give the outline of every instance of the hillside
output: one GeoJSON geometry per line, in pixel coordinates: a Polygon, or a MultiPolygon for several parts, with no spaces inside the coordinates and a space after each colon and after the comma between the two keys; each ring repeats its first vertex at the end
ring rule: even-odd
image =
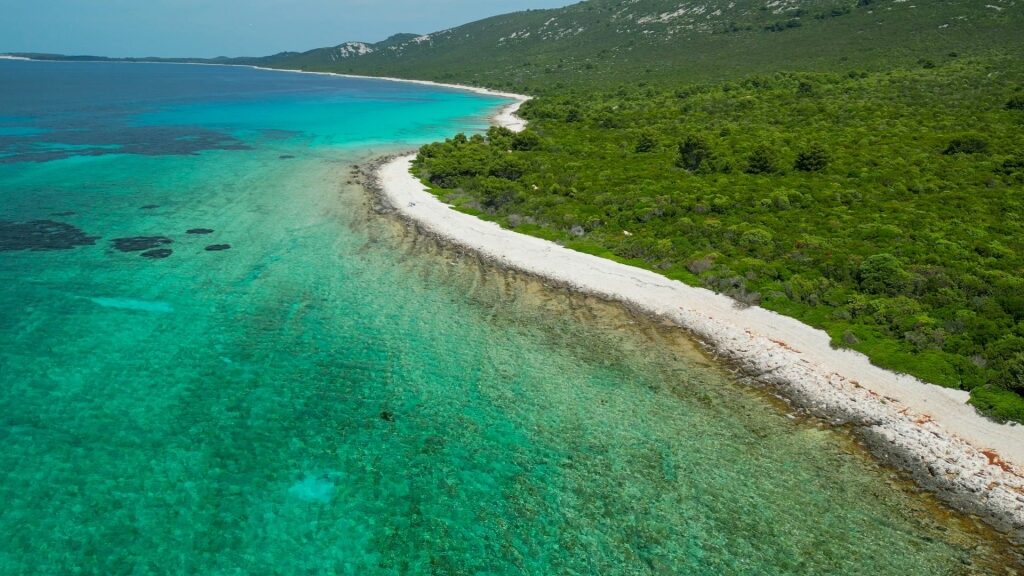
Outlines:
{"type": "MultiPolygon", "coordinates": [[[[261,57],[193,59],[159,58],[132,58],[124,60],[238,64],[370,75],[380,75],[463,83],[537,93],[564,86],[607,86],[622,82],[642,81],[659,84],[724,80],[771,71],[881,70],[923,62],[942,63],[955,56],[993,54],[1024,56],[1024,3],[1019,0],[923,0],[590,0],[559,9],[526,11],[507,14],[424,35],[397,34],[381,42],[346,41],[338,45],[302,52],[287,52],[261,57]]],[[[16,54],[34,58],[107,60],[103,57],[16,54]]]]}
{"type": "Polygon", "coordinates": [[[1021,54],[1024,45],[1019,38],[1024,25],[1024,4],[1016,0],[927,0],[923,2],[896,0],[592,0],[560,9],[527,11],[499,16],[423,36],[396,38],[381,44],[344,45],[265,62],[272,66],[462,82],[533,92],[557,85],[606,85],[618,82],[642,80],[659,83],[729,79],[766,71],[830,71],[857,68],[876,70],[913,64],[921,60],[941,63],[956,54],[1006,53],[1021,54]]]}

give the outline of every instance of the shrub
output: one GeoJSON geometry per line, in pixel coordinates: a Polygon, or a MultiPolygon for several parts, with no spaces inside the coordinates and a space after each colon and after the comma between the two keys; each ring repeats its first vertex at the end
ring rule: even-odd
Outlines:
{"type": "Polygon", "coordinates": [[[713,267],[717,254],[710,254],[692,260],[685,265],[689,271],[695,275],[699,275],[713,267]]]}
{"type": "Polygon", "coordinates": [[[989,146],[986,140],[978,136],[963,136],[952,139],[942,154],[948,155],[961,154],[978,154],[986,152],[989,146]]]}
{"type": "Polygon", "coordinates": [[[805,172],[817,172],[825,169],[830,161],[829,155],[819,145],[813,145],[807,149],[803,150],[798,153],[794,162],[794,169],[805,172]]]}
{"type": "Polygon", "coordinates": [[[1007,102],[1005,108],[1009,110],[1024,110],[1024,93],[1018,94],[1010,98],[1007,102]]]}
{"type": "Polygon", "coordinates": [[[773,243],[773,238],[770,232],[762,228],[753,228],[743,233],[739,240],[740,245],[750,249],[757,249],[769,246],[773,243]]]}
{"type": "Polygon", "coordinates": [[[982,413],[1001,421],[1009,421],[1024,422],[1024,397],[1009,390],[990,385],[976,387],[971,390],[970,404],[974,406],[982,413]]]}
{"type": "Polygon", "coordinates": [[[864,260],[859,269],[858,278],[860,287],[864,292],[875,294],[896,295],[905,290],[909,282],[909,274],[903,269],[899,260],[894,255],[882,253],[871,256],[864,260]]]}

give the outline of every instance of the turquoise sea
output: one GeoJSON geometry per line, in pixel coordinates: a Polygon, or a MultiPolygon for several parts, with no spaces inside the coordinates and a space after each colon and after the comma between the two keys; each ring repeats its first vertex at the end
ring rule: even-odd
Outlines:
{"type": "Polygon", "coordinates": [[[948,511],[866,455],[848,435],[788,412],[784,404],[740,382],[702,355],[683,335],[637,318],[612,305],[555,291],[442,249],[371,208],[366,193],[352,182],[352,165],[455,133],[481,130],[503,100],[419,85],[211,66],[0,62],[0,574],[351,574],[355,575],[642,574],[1009,574],[1018,569],[1005,543],[974,521],[948,511]]]}

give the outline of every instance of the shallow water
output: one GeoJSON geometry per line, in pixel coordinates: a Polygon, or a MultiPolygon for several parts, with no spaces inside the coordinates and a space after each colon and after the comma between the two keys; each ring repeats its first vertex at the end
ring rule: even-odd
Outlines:
{"type": "Polygon", "coordinates": [[[31,246],[0,236],[0,360],[0,573],[195,574],[952,574],[1012,572],[1003,544],[975,523],[946,511],[870,459],[845,435],[793,417],[771,398],[737,383],[678,334],[635,319],[615,307],[553,291],[450,254],[368,210],[366,195],[349,181],[351,165],[373,154],[484,126],[484,115],[501,101],[418,86],[211,67],[0,62],[0,222],[52,220],[79,230],[40,226],[31,246]],[[116,250],[113,239],[168,238],[166,259],[116,250]]]}

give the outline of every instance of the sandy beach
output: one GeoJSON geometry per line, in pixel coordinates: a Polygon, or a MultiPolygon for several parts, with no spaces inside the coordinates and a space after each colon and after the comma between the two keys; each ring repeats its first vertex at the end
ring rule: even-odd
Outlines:
{"type": "MultiPolygon", "coordinates": [[[[981,415],[967,403],[968,393],[936,386],[874,366],[865,355],[849,350],[832,348],[828,334],[788,317],[757,307],[740,308],[731,299],[702,288],[693,287],[646,270],[564,248],[555,243],[511,231],[451,208],[436,198],[410,171],[414,155],[407,155],[383,162],[372,176],[371,187],[395,212],[422,231],[450,244],[474,251],[497,265],[538,276],[568,288],[622,303],[637,311],[673,322],[693,335],[714,352],[739,366],[745,375],[770,385],[795,405],[836,424],[849,425],[879,458],[910,473],[920,485],[935,492],[954,507],[979,515],[1017,541],[1024,542],[1024,426],[999,424],[981,415]]],[[[528,97],[489,92],[517,100],[494,117],[494,123],[519,131],[526,123],[514,113],[528,97]]]]}

